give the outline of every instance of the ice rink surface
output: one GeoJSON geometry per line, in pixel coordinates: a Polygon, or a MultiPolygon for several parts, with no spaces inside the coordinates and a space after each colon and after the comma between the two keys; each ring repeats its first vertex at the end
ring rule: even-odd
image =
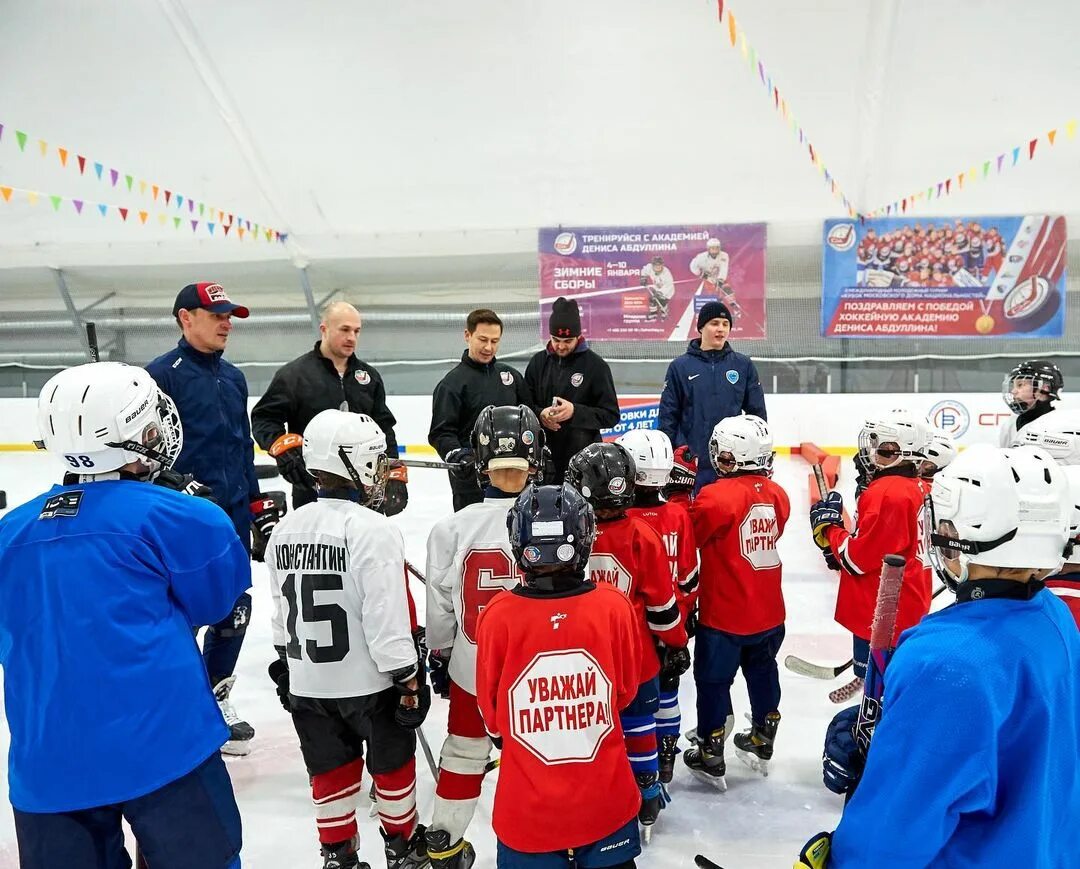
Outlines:
{"type": "MultiPolygon", "coordinates": [[[[638,860],[638,866],[665,869],[691,866],[695,853],[703,853],[727,869],[789,867],[806,839],[818,831],[835,827],[842,801],[825,790],[821,781],[821,752],[826,725],[838,708],[828,701],[827,692],[850,679],[850,671],[834,682],[816,681],[792,674],[781,665],[782,719],[768,779],[758,776],[737,760],[728,738],[728,791],[723,794],[691,777],[679,759],[670,791],[673,800],[657,822],[652,843],[638,860]]],[[[239,665],[233,699],[238,712],[257,728],[251,755],[227,760],[244,821],[243,865],[252,869],[297,869],[321,866],[306,774],[290,719],[280,707],[265,667],[275,654],[271,640],[268,581],[264,567],[253,565],[253,616],[239,665]]],[[[850,638],[832,619],[836,588],[835,575],[826,570],[808,530],[808,465],[798,457],[777,457],[775,478],[789,493],[793,512],[779,546],[784,565],[787,634],[779,659],[791,653],[822,663],[838,664],[850,658],[850,638]]],[[[433,523],[451,510],[450,489],[443,471],[411,470],[409,507],[394,520],[402,529],[409,560],[423,571],[426,535],[433,523]]],[[[34,496],[62,477],[61,466],[45,454],[0,453],[0,488],[7,491],[9,508],[34,496]]],[[[478,869],[495,867],[495,839],[489,822],[498,773],[488,775],[474,822],[467,835],[476,847],[478,869]]],[[[362,858],[375,869],[385,865],[378,829],[364,797],[359,811],[362,858]]],[[[448,703],[436,697],[423,729],[437,758],[445,731],[448,703]]],[[[14,829],[10,811],[0,812],[0,869],[18,866],[14,829]]],[[[434,789],[432,777],[418,749],[418,802],[421,822],[430,821],[434,789]]],[[[684,732],[695,724],[695,691],[690,673],[682,680],[681,697],[684,732]]],[[[749,705],[743,680],[738,678],[732,692],[738,730],[744,729],[749,705]]],[[[289,487],[277,478],[263,482],[264,490],[289,487]]],[[[416,581],[412,592],[422,609],[424,589],[416,581]]],[[[6,754],[8,736],[6,721],[0,730],[0,745],[6,754]]],[[[851,484],[840,486],[850,510],[851,484]]]]}

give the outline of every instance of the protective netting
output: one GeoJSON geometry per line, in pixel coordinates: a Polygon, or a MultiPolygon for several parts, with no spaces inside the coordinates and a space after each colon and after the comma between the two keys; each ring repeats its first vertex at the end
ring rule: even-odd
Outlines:
{"type": "MultiPolygon", "coordinates": [[[[444,257],[417,256],[317,262],[302,272],[286,261],[222,265],[67,269],[17,269],[0,271],[0,396],[33,395],[57,369],[86,360],[81,323],[95,321],[103,358],[142,364],[172,346],[179,334],[170,312],[175,293],[186,283],[214,279],[254,312],[249,320],[236,322],[226,356],[244,368],[253,395],[262,391],[278,366],[310,348],[317,333],[311,312],[330,299],[348,299],[365,315],[359,355],[381,369],[390,391],[400,394],[427,394],[462,354],[465,314],[477,307],[493,307],[506,322],[500,358],[522,368],[541,343],[536,255],[525,250],[519,253],[444,257]]],[[[820,337],[821,249],[811,245],[769,246],[767,257],[767,340],[734,342],[757,361],[766,392],[889,392],[992,391],[998,389],[1004,372],[1018,359],[1034,356],[1054,358],[1072,383],[1080,379],[1080,348],[1067,338],[1080,330],[1080,254],[1070,252],[1065,338],[1028,341],[995,339],[827,339],[820,337]]],[[[668,362],[685,348],[680,342],[608,341],[593,345],[611,364],[620,393],[658,392],[668,362]]]]}

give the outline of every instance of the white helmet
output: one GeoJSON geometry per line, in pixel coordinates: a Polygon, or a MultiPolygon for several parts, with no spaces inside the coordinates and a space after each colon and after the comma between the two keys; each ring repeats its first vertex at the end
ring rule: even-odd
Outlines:
{"type": "Polygon", "coordinates": [[[715,237],[710,237],[707,242],[707,248],[710,249],[714,247],[719,250],[721,247],[721,243],[719,239],[715,237]]]}
{"type": "Polygon", "coordinates": [[[931,441],[930,428],[925,421],[906,409],[894,409],[866,419],[858,436],[859,454],[872,470],[878,470],[894,466],[904,460],[917,461],[924,458],[931,441]],[[897,443],[896,461],[883,464],[877,460],[879,444],[897,443]]]}
{"type": "Polygon", "coordinates": [[[1040,417],[1025,426],[1018,435],[1019,446],[1036,446],[1045,450],[1061,465],[1080,465],[1080,410],[1057,410],[1040,417]]]}
{"type": "Polygon", "coordinates": [[[929,554],[936,572],[952,588],[967,580],[969,564],[1056,571],[1062,564],[1072,510],[1064,473],[1045,452],[1035,448],[1001,450],[985,445],[973,445],[934,478],[931,494],[932,507],[929,554]],[[959,574],[950,570],[944,559],[958,559],[960,566],[959,574]]]}
{"type": "Polygon", "coordinates": [[[303,438],[303,454],[306,467],[310,471],[320,470],[361,484],[379,501],[389,465],[386,454],[387,446],[385,435],[375,421],[367,415],[333,409],[320,412],[305,427],[303,438]]]}
{"type": "Polygon", "coordinates": [[[958,453],[956,445],[952,437],[943,431],[934,429],[930,434],[930,442],[925,451],[925,458],[921,464],[923,476],[932,476],[952,462],[956,457],[958,453]]]}
{"type": "Polygon", "coordinates": [[[722,476],[738,471],[771,471],[774,456],[772,435],[764,419],[754,415],[741,415],[724,418],[715,426],[709,440],[709,454],[711,463],[715,471],[722,476]],[[720,453],[730,453],[734,463],[721,461],[720,453]],[[724,465],[732,465],[725,470],[724,465]]]}
{"type": "Polygon", "coordinates": [[[632,456],[636,470],[635,483],[640,486],[662,488],[668,484],[674,461],[671,443],[667,435],[658,429],[634,429],[617,438],[615,442],[627,450],[632,456]]]}
{"type": "Polygon", "coordinates": [[[144,369],[117,362],[97,362],[68,368],[53,376],[42,389],[38,399],[38,423],[45,449],[64,459],[69,471],[87,475],[106,473],[137,461],[148,465],[150,475],[174,463],[183,447],[182,425],[175,405],[144,369]]]}

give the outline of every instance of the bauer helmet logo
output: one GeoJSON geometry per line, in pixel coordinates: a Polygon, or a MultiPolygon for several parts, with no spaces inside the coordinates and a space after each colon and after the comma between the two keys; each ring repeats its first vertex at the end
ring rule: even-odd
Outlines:
{"type": "Polygon", "coordinates": [[[577,249],[578,243],[576,234],[572,232],[562,232],[557,235],[553,243],[553,248],[556,253],[565,256],[571,256],[577,249]]]}

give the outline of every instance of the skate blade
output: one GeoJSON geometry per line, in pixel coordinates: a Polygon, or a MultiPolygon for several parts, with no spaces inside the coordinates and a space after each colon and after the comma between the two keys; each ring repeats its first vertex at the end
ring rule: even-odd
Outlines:
{"type": "Polygon", "coordinates": [[[688,767],[687,768],[691,775],[697,779],[708,784],[723,793],[727,791],[726,776],[713,776],[707,773],[688,767]]]}
{"type": "Polygon", "coordinates": [[[221,754],[229,756],[240,757],[249,755],[252,749],[250,740],[229,740],[224,743],[219,750],[221,754]]]}
{"type": "Polygon", "coordinates": [[[752,770],[764,777],[768,777],[768,766],[769,762],[758,757],[754,754],[750,752],[746,752],[740,749],[736,748],[736,754],[738,758],[752,770]]]}

